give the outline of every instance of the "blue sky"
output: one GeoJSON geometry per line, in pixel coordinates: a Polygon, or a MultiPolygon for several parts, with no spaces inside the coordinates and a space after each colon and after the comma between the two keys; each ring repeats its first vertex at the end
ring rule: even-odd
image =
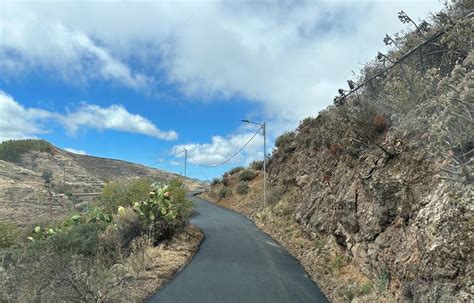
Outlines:
{"type": "MultiPolygon", "coordinates": [[[[295,128],[300,120],[307,116],[314,115],[331,103],[339,88],[379,51],[386,50],[382,42],[383,35],[410,28],[398,21],[397,12],[403,10],[416,21],[443,7],[438,1],[393,1],[290,2],[280,1],[252,2],[112,2],[22,2],[0,1],[0,140],[24,138],[43,138],[60,147],[92,155],[132,161],[179,173],[183,170],[182,148],[186,147],[195,163],[214,165],[229,157],[247,141],[255,130],[255,126],[240,123],[241,118],[267,122],[270,148],[278,134],[295,128]]],[[[231,167],[262,158],[262,139],[260,135],[234,161],[216,168],[205,168],[189,163],[188,176],[207,179],[220,175],[231,167]]]]}

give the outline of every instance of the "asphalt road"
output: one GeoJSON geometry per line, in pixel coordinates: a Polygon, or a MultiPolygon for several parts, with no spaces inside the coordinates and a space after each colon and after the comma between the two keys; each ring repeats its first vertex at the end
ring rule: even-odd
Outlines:
{"type": "Polygon", "coordinates": [[[195,213],[190,221],[202,230],[206,237],[199,250],[191,262],[170,282],[150,299],[146,302],[183,302],[196,303],[267,302],[271,303],[286,302],[328,302],[325,296],[314,282],[310,279],[296,260],[277,243],[261,231],[247,218],[235,212],[215,205],[196,197],[189,197],[195,204],[195,213]]]}

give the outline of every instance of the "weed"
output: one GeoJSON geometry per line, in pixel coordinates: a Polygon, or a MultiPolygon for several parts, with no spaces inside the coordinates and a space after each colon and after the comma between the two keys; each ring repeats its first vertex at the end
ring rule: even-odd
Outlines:
{"type": "Polygon", "coordinates": [[[340,255],[336,255],[331,262],[331,267],[336,271],[340,270],[344,264],[344,257],[340,255]]]}
{"type": "Polygon", "coordinates": [[[378,293],[383,293],[387,288],[390,281],[390,273],[387,268],[383,268],[380,273],[376,280],[376,288],[378,293]]]}
{"type": "Polygon", "coordinates": [[[359,289],[359,296],[362,296],[367,295],[371,293],[374,287],[372,283],[368,282],[363,284],[362,284],[359,289]]]}
{"type": "Polygon", "coordinates": [[[324,248],[326,246],[326,242],[325,240],[320,238],[316,238],[313,242],[315,248],[319,250],[324,248]]]}
{"type": "Polygon", "coordinates": [[[15,244],[18,236],[19,232],[15,226],[13,225],[8,224],[4,223],[0,223],[0,248],[6,248],[11,246],[15,244]]]}

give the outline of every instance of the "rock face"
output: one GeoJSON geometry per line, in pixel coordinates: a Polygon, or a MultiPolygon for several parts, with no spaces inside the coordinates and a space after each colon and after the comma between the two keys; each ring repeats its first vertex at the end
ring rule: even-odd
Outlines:
{"type": "Polygon", "coordinates": [[[284,195],[290,196],[293,202],[292,213],[299,223],[317,232],[332,235],[348,256],[368,276],[375,280],[386,279],[392,292],[402,301],[427,302],[473,302],[473,250],[474,246],[473,187],[472,183],[449,182],[438,178],[435,164],[429,160],[424,151],[409,144],[400,145],[397,155],[390,159],[378,148],[374,146],[355,152],[350,143],[351,138],[347,136],[341,152],[335,153],[318,135],[322,129],[328,129],[327,117],[323,115],[315,119],[308,119],[300,125],[292,142],[292,151],[280,146],[273,154],[269,164],[270,188],[285,188],[284,195]]]}

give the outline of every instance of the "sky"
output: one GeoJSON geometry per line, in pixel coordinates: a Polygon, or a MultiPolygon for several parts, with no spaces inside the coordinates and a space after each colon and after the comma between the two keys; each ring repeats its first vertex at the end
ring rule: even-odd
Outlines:
{"type": "Polygon", "coordinates": [[[245,119],[259,123],[266,121],[268,152],[271,152],[275,138],[289,130],[293,130],[306,116],[315,116],[331,103],[339,88],[347,86],[346,81],[353,78],[367,61],[372,60],[379,51],[387,51],[382,41],[384,35],[412,29],[398,20],[396,13],[403,9],[416,22],[443,8],[440,1],[165,1],[39,1],[29,2],[0,0],[0,140],[31,138],[41,138],[72,152],[135,162],[178,173],[183,173],[184,147],[188,150],[187,176],[201,179],[209,179],[219,176],[230,168],[263,158],[263,139],[261,131],[235,158],[223,165],[212,167],[225,161],[243,146],[260,126],[240,122],[245,119]]]}

